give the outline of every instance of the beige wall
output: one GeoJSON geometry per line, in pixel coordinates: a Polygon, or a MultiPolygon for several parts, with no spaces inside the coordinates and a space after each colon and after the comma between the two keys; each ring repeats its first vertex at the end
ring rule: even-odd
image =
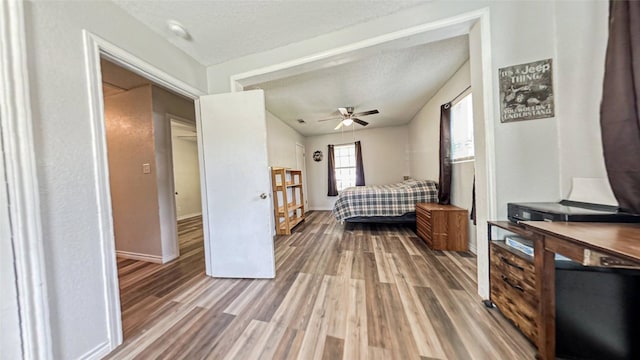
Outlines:
{"type": "Polygon", "coordinates": [[[116,250],[120,256],[136,257],[152,261],[165,263],[179,256],[176,225],[170,124],[167,113],[195,122],[195,110],[193,102],[151,85],[147,85],[105,98],[105,110],[112,202],[116,243],[116,250]],[[143,174],[141,166],[148,162],[152,171],[148,174],[143,174]]]}
{"type": "Polygon", "coordinates": [[[401,182],[404,175],[409,175],[409,166],[407,149],[408,139],[408,126],[403,126],[379,128],[355,131],[353,136],[351,131],[337,132],[331,134],[307,137],[305,146],[307,154],[313,154],[314,151],[319,150],[323,152],[323,160],[319,162],[314,161],[310,155],[306,157],[309,207],[313,210],[332,210],[336,197],[327,197],[327,145],[332,144],[354,143],[354,138],[361,141],[366,185],[377,185],[401,182]]]}
{"type": "MultiPolygon", "coordinates": [[[[409,124],[410,169],[412,177],[419,179],[432,179],[438,181],[439,177],[439,151],[440,105],[450,101],[470,85],[470,63],[466,62],[426,104],[416,115],[409,124]]],[[[456,206],[471,210],[471,199],[475,162],[454,163],[452,167],[451,203],[456,206]]],[[[476,229],[470,220],[469,225],[469,248],[476,252],[476,229]]]]}
{"type": "Polygon", "coordinates": [[[157,184],[155,175],[157,171],[155,157],[154,132],[152,118],[151,86],[144,86],[105,98],[105,112],[111,192],[116,246],[117,251],[137,254],[162,259],[162,248],[160,240],[160,227],[158,213],[157,184]],[[145,163],[150,164],[151,174],[143,174],[142,167],[145,163]]]}

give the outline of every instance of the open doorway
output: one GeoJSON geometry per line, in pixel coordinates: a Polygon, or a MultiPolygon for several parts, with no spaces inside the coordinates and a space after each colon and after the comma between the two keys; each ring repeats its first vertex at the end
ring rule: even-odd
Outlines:
{"type": "Polygon", "coordinates": [[[151,320],[171,306],[168,297],[203,277],[205,272],[205,263],[198,153],[196,135],[195,102],[167,90],[142,77],[102,58],[101,64],[105,127],[111,199],[123,335],[125,340],[134,336],[151,320]],[[176,201],[179,192],[188,193],[186,201],[176,201]],[[173,130],[173,123],[181,130],[173,130]]]}

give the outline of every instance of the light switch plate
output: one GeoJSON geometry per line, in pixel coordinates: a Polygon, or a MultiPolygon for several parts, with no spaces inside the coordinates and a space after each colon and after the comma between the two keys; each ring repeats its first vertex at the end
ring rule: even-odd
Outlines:
{"type": "Polygon", "coordinates": [[[143,174],[150,174],[151,172],[150,164],[148,163],[144,163],[143,162],[142,167],[143,174]]]}

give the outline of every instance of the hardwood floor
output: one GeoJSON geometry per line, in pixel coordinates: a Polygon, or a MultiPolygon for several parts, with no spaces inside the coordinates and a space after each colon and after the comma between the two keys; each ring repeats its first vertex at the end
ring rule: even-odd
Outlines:
{"type": "Polygon", "coordinates": [[[349,359],[533,359],[535,353],[532,345],[495,309],[486,309],[476,293],[476,258],[470,254],[428,250],[411,229],[392,225],[340,225],[329,212],[310,212],[305,223],[295,228],[293,234],[276,238],[276,280],[216,279],[203,276],[202,248],[193,245],[202,234],[198,224],[181,232],[181,245],[193,252],[175,264],[145,266],[129,260],[119,261],[124,315],[126,341],[108,357],[114,359],[349,359]],[[173,266],[178,273],[172,275],[163,268],[173,266]]]}
{"type": "Polygon", "coordinates": [[[138,332],[145,323],[155,314],[157,309],[172,300],[171,294],[176,290],[180,291],[190,285],[195,278],[204,278],[205,265],[201,216],[178,221],[178,230],[180,257],[176,260],[166,264],[158,264],[121,258],[117,261],[119,280],[120,294],[124,339],[127,340],[138,332]]]}

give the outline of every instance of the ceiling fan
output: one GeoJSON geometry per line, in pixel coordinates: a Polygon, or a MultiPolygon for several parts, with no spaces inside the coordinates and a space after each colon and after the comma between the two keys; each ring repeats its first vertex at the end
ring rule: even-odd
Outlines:
{"type": "Polygon", "coordinates": [[[354,122],[363,126],[367,126],[369,123],[358,118],[359,117],[376,114],[380,113],[377,109],[356,113],[354,113],[354,107],[341,107],[337,109],[340,113],[340,117],[329,118],[327,119],[318,120],[318,122],[336,120],[340,119],[341,121],[335,128],[334,130],[338,130],[343,126],[351,126],[354,122]]]}

